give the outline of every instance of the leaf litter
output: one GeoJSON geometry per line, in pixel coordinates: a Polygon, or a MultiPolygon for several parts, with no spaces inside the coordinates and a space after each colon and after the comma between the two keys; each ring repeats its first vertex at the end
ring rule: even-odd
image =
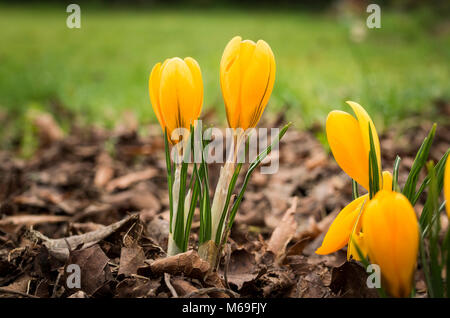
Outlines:
{"type": "MultiPolygon", "coordinates": [[[[13,152],[0,151],[0,297],[68,297],[72,298],[107,297],[377,297],[376,292],[366,287],[367,274],[362,266],[355,262],[346,262],[346,250],[323,256],[314,253],[335,216],[351,199],[351,182],[314,135],[324,127],[306,131],[290,130],[279,146],[280,169],[275,175],[265,175],[256,170],[250,183],[221,259],[217,273],[212,271],[208,263],[200,258],[192,243],[196,241],[199,221],[198,212],[194,216],[190,251],[171,257],[166,257],[169,205],[165,172],[164,143],[157,127],[151,126],[146,137],[137,135],[135,120],[129,120],[112,132],[94,128],[74,128],[65,136],[50,115],[44,114],[36,122],[41,140],[40,148],[30,160],[19,159],[13,152]],[[67,286],[69,264],[78,264],[81,272],[81,285],[78,289],[67,286]]],[[[433,123],[422,120],[405,128],[390,129],[381,135],[381,141],[384,167],[391,170],[397,153],[402,157],[399,179],[402,184],[417,149],[433,123]]],[[[436,162],[450,145],[450,124],[439,125],[430,158],[436,162]]],[[[423,297],[426,292],[423,281],[423,273],[419,270],[416,276],[416,296],[423,297]]],[[[218,167],[212,167],[210,174],[217,181],[218,167]]],[[[283,120],[282,115],[274,122],[261,125],[270,127],[283,120]]]]}

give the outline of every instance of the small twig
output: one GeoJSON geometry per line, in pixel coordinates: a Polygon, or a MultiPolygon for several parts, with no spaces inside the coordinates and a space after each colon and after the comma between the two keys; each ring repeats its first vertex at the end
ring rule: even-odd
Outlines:
{"type": "Polygon", "coordinates": [[[11,262],[11,255],[15,252],[20,251],[20,252],[26,249],[25,247],[19,247],[15,248],[9,251],[7,258],[8,262],[11,262]]]}
{"type": "MultiPolygon", "coordinates": [[[[131,226],[127,231],[123,237],[122,242],[124,246],[127,246],[126,239],[130,234],[131,230],[139,223],[136,222],[131,225],[131,226]]],[[[142,235],[143,228],[144,227],[140,226],[138,238],[139,237],[142,235]]]]}
{"type": "Polygon", "coordinates": [[[205,288],[194,291],[184,296],[184,298],[191,298],[196,297],[207,294],[213,292],[224,293],[233,298],[239,298],[240,296],[239,294],[229,289],[225,288],[209,287],[210,288],[205,288]]]}
{"type": "Polygon", "coordinates": [[[58,272],[58,274],[53,288],[51,298],[55,298],[55,296],[59,282],[62,275],[61,276],[61,272],[58,272]]]}
{"type": "Polygon", "coordinates": [[[164,280],[173,297],[174,298],[178,298],[178,295],[176,291],[172,285],[170,281],[170,274],[166,273],[164,273],[164,280]]]}
{"type": "Polygon", "coordinates": [[[4,287],[0,287],[0,293],[4,293],[8,294],[17,295],[30,298],[39,298],[39,297],[22,292],[18,291],[15,291],[4,287]]]}

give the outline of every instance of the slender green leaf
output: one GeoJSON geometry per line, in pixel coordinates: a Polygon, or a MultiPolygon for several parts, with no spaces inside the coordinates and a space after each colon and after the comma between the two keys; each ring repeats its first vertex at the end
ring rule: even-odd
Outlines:
{"type": "Polygon", "coordinates": [[[194,186],[192,192],[192,196],[190,204],[190,208],[188,214],[188,216],[186,222],[185,233],[183,251],[186,251],[188,246],[190,233],[191,232],[191,228],[193,217],[197,203],[200,190],[200,184],[201,180],[199,178],[196,164],[194,164],[194,174],[193,179],[195,179],[194,186]]]}
{"type": "Polygon", "coordinates": [[[445,264],[446,268],[446,298],[450,298],[450,249],[450,227],[447,231],[446,236],[444,240],[443,247],[445,255],[443,263],[445,264]]]}
{"type": "MultiPolygon", "coordinates": [[[[204,156],[204,150],[206,145],[203,138],[199,138],[201,143],[200,148],[202,151],[201,158],[201,162],[198,174],[201,181],[202,188],[200,198],[200,218],[199,241],[199,245],[201,245],[205,242],[211,239],[212,233],[211,204],[209,194],[209,178],[207,165],[204,156]]],[[[205,136],[206,138],[210,138],[210,136],[205,136]]]]}
{"type": "MultiPolygon", "coordinates": [[[[438,190],[439,194],[442,191],[443,185],[444,174],[446,161],[449,155],[450,151],[450,149],[449,148],[436,165],[435,170],[436,168],[436,173],[438,181],[438,190]]],[[[427,175],[415,195],[411,203],[414,206],[420,197],[420,196],[428,185],[430,181],[430,179],[429,175],[427,175]]]]}
{"type": "MultiPolygon", "coordinates": [[[[193,128],[191,128],[190,138],[183,145],[183,149],[182,153],[183,157],[181,165],[180,181],[180,185],[178,202],[174,233],[173,237],[175,242],[180,249],[183,250],[184,242],[185,234],[184,236],[185,228],[185,216],[184,218],[185,210],[184,212],[186,193],[187,175],[187,171],[190,159],[191,152],[191,148],[193,144],[193,128]]],[[[183,140],[179,142],[184,142],[183,140]]]]}
{"type": "Polygon", "coordinates": [[[358,186],[357,182],[353,179],[352,180],[352,200],[354,200],[358,198],[359,197],[358,186]]]}
{"type": "Polygon", "coordinates": [[[429,172],[430,181],[427,200],[424,209],[426,208],[432,213],[428,213],[426,225],[431,229],[428,231],[429,247],[430,275],[433,293],[433,297],[443,297],[443,281],[441,275],[442,271],[442,267],[440,263],[440,246],[439,239],[440,229],[439,206],[438,202],[439,198],[438,186],[435,168],[432,162],[430,162],[426,165],[429,172]]]}
{"type": "Polygon", "coordinates": [[[372,133],[372,129],[369,123],[369,138],[370,142],[369,161],[369,195],[371,200],[380,189],[380,168],[378,165],[378,161],[372,133]]]}
{"type": "Polygon", "coordinates": [[[251,176],[253,172],[256,168],[261,162],[271,151],[274,146],[279,143],[281,139],[291,125],[291,123],[286,124],[275,139],[265,150],[261,152],[251,164],[245,176],[243,184],[238,196],[233,205],[231,209],[230,215],[227,227],[227,230],[230,230],[232,225],[234,221],[235,216],[242,200],[247,186],[251,176]]]}
{"type": "Polygon", "coordinates": [[[170,155],[170,150],[168,140],[167,127],[164,134],[165,146],[166,169],[167,171],[167,180],[168,186],[169,200],[170,214],[169,221],[170,219],[169,229],[170,233],[172,233],[172,229],[173,207],[173,195],[172,191],[173,187],[173,180],[172,167],[170,155]]]}
{"type": "Polygon", "coordinates": [[[393,171],[392,190],[398,192],[400,192],[400,187],[398,183],[399,168],[401,160],[401,159],[397,154],[394,164],[393,171]]]}
{"type": "Polygon", "coordinates": [[[417,153],[403,190],[403,194],[409,199],[411,203],[414,203],[413,199],[416,193],[416,188],[420,172],[426,163],[429,153],[435,134],[436,128],[436,124],[434,124],[428,135],[424,140],[422,144],[417,153]]]}
{"type": "Polygon", "coordinates": [[[435,297],[434,294],[433,285],[431,280],[430,267],[428,260],[427,262],[428,257],[427,252],[425,245],[424,239],[421,234],[419,237],[420,257],[425,278],[425,283],[426,281],[428,295],[432,298],[435,297]]]}

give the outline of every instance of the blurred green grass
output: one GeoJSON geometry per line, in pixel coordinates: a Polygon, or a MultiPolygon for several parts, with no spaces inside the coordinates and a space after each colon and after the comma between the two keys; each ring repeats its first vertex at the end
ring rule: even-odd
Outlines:
{"type": "Polygon", "coordinates": [[[277,69],[275,88],[266,111],[268,115],[284,110],[297,127],[308,127],[316,121],[323,123],[329,110],[345,107],[343,101],[351,99],[364,105],[379,124],[392,124],[409,114],[418,112],[432,116],[434,99],[450,99],[449,81],[450,39],[445,32],[436,32],[432,15],[420,13],[382,12],[382,28],[369,30],[356,24],[365,22],[366,14],[356,17],[296,11],[258,11],[225,9],[203,10],[182,9],[118,10],[81,7],[82,29],[67,29],[65,7],[53,8],[24,8],[0,6],[0,110],[3,114],[3,132],[24,129],[24,115],[30,107],[53,112],[58,119],[60,109],[68,109],[83,123],[112,127],[122,116],[125,110],[132,110],[143,124],[155,120],[148,97],[147,84],[149,72],[155,63],[174,56],[191,56],[197,59],[202,69],[205,87],[205,109],[217,108],[218,121],[225,119],[219,83],[219,60],[226,44],[235,34],[255,40],[262,38],[270,44],[276,57],[277,69]],[[352,41],[351,30],[367,33],[361,42],[352,41]]]}

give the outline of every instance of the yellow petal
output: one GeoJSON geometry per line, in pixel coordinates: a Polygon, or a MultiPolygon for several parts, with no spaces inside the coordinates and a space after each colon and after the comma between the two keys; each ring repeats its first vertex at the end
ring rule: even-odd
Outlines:
{"type": "Polygon", "coordinates": [[[325,236],[321,246],[316,251],[317,254],[324,255],[329,254],[335,252],[344,247],[348,243],[350,235],[353,230],[364,203],[369,196],[365,195],[356,199],[349,204],[342,210],[340,212],[335,219],[328,230],[325,236]]]}
{"type": "Polygon", "coordinates": [[[374,124],[370,117],[366,111],[362,106],[355,102],[351,101],[347,101],[347,103],[353,110],[357,118],[358,122],[360,126],[361,134],[365,149],[369,154],[370,148],[369,123],[371,128],[373,140],[377,157],[379,170],[381,174],[382,169],[381,164],[380,149],[380,145],[378,135],[374,124]]]}
{"type": "Polygon", "coordinates": [[[326,129],[327,139],[334,157],[341,168],[343,170],[358,183],[366,189],[369,190],[369,154],[366,150],[362,137],[359,122],[351,115],[342,111],[333,111],[329,113],[326,122],[326,129]]]}
{"type": "MultiPolygon", "coordinates": [[[[220,64],[220,72],[225,71],[235,62],[240,50],[240,45],[242,38],[239,36],[235,36],[229,41],[224,50],[220,64]]],[[[222,72],[221,75],[222,77],[222,72]]]]}
{"type": "MultiPolygon", "coordinates": [[[[356,222],[353,230],[349,240],[347,252],[347,260],[354,259],[357,261],[361,261],[361,258],[355,245],[357,245],[360,251],[365,258],[368,254],[367,247],[364,241],[364,235],[361,231],[362,227],[362,223],[364,216],[364,206],[356,222]]],[[[383,175],[383,189],[387,191],[392,191],[392,174],[388,171],[384,171],[382,175],[383,175]]]]}
{"type": "Polygon", "coordinates": [[[235,128],[238,126],[240,104],[239,106],[240,99],[241,79],[241,68],[239,60],[241,45],[241,37],[236,36],[228,43],[223,53],[220,65],[220,78],[221,88],[225,104],[227,119],[230,127],[235,128]]]}
{"type": "Polygon", "coordinates": [[[245,73],[242,78],[241,99],[240,103],[242,106],[240,113],[239,127],[244,129],[255,127],[263,112],[273,88],[274,78],[274,60],[272,51],[266,42],[259,40],[250,59],[247,63],[245,73]]]}
{"type": "Polygon", "coordinates": [[[153,68],[150,75],[149,80],[149,94],[153,109],[158,120],[163,130],[165,129],[165,124],[164,120],[162,116],[161,107],[159,100],[160,79],[161,75],[161,63],[157,63],[153,68]]]}
{"type": "Polygon", "coordinates": [[[380,266],[383,282],[382,286],[391,295],[395,297],[407,297],[411,289],[418,251],[419,237],[418,225],[415,212],[408,199],[400,193],[382,190],[378,192],[372,200],[368,203],[365,211],[363,220],[364,242],[367,247],[370,260],[372,264],[376,264],[380,266]]]}
{"type": "Polygon", "coordinates": [[[193,105],[196,100],[194,81],[193,77],[189,68],[185,62],[179,58],[172,58],[167,63],[162,70],[161,78],[160,97],[160,101],[162,113],[164,119],[168,130],[169,135],[177,128],[184,128],[189,129],[194,117],[193,105]]]}
{"type": "Polygon", "coordinates": [[[360,232],[356,232],[351,235],[351,236],[349,240],[347,254],[347,258],[348,260],[353,259],[357,261],[361,261],[361,258],[356,247],[357,246],[364,257],[366,257],[368,253],[367,248],[364,242],[364,233],[360,232]]]}
{"type": "Polygon", "coordinates": [[[196,60],[190,57],[186,57],[184,60],[191,72],[192,78],[193,78],[194,88],[195,99],[192,105],[192,114],[189,121],[196,120],[200,115],[203,102],[203,84],[200,66],[199,65],[196,60]]]}
{"type": "Polygon", "coordinates": [[[447,157],[444,175],[444,197],[446,201],[446,208],[448,217],[450,218],[450,159],[448,158],[447,157]]]}
{"type": "Polygon", "coordinates": [[[394,190],[392,188],[393,178],[392,174],[388,171],[383,171],[382,175],[383,179],[382,189],[385,190],[390,191],[394,190]]]}
{"type": "Polygon", "coordinates": [[[256,43],[250,40],[242,40],[241,37],[234,37],[227,45],[222,56],[220,67],[220,75],[221,87],[225,105],[228,123],[231,128],[241,128],[245,129],[256,126],[268,102],[273,88],[275,77],[275,61],[273,53],[266,41],[260,40],[256,43]]]}
{"type": "Polygon", "coordinates": [[[253,57],[254,52],[256,48],[256,44],[253,41],[249,40],[242,40],[240,44],[239,62],[241,67],[241,78],[244,76],[247,71],[250,62],[253,57]]]}

